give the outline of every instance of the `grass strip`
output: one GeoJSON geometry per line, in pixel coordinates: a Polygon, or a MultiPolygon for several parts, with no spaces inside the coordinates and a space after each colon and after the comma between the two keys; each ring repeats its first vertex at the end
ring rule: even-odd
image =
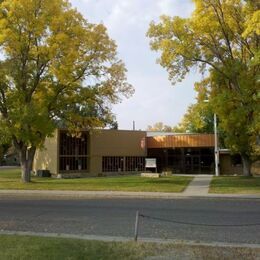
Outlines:
{"type": "Polygon", "coordinates": [[[235,176],[224,176],[222,177],[214,177],[210,185],[210,193],[235,194],[260,194],[260,177],[255,177],[235,176]]]}
{"type": "Polygon", "coordinates": [[[190,182],[192,179],[192,177],[184,176],[176,176],[156,178],[148,178],[137,176],[126,176],[104,177],[89,178],[67,179],[44,178],[36,177],[32,177],[32,182],[25,184],[20,181],[20,170],[8,169],[10,170],[0,170],[0,189],[8,189],[31,190],[62,190],[85,191],[124,191],[157,192],[182,192],[190,182]]]}
{"type": "Polygon", "coordinates": [[[259,259],[260,255],[260,248],[234,247],[217,246],[178,244],[168,244],[133,242],[112,242],[94,241],[63,238],[55,238],[37,237],[10,235],[0,235],[0,259],[23,260],[43,260],[54,259],[75,260],[79,259],[98,260],[123,260],[137,260],[144,259],[148,260],[163,259],[242,259],[259,259]]]}

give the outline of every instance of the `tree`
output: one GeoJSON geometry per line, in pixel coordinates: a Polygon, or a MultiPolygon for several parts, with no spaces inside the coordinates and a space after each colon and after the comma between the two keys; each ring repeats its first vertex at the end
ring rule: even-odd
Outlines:
{"type": "Polygon", "coordinates": [[[10,144],[6,144],[4,143],[0,145],[0,166],[4,160],[4,157],[6,153],[10,147],[10,144]]]}
{"type": "Polygon", "coordinates": [[[35,152],[37,148],[41,148],[46,137],[51,136],[54,130],[60,122],[73,132],[83,128],[102,127],[114,121],[110,108],[111,104],[119,102],[123,96],[127,97],[132,94],[133,89],[126,81],[126,70],[122,61],[117,58],[116,45],[109,37],[103,24],[92,24],[87,21],[65,0],[2,0],[0,6],[0,135],[12,141],[20,156],[23,182],[29,182],[35,152]]]}
{"type": "Polygon", "coordinates": [[[165,125],[161,122],[158,122],[153,125],[154,126],[148,125],[147,130],[148,131],[155,131],[168,132],[172,132],[172,127],[167,125],[165,125]]]}
{"type": "Polygon", "coordinates": [[[180,123],[176,126],[172,128],[173,132],[182,133],[213,133],[214,129],[214,123],[213,121],[214,115],[211,111],[206,108],[204,111],[203,107],[206,107],[202,105],[204,104],[197,103],[189,106],[180,123]]]}
{"type": "Polygon", "coordinates": [[[259,121],[259,96],[258,92],[259,82],[259,43],[260,5],[258,1],[228,0],[194,0],[195,10],[190,18],[171,17],[163,16],[158,24],[151,23],[148,34],[151,39],[151,49],[157,51],[161,51],[160,64],[168,70],[170,80],[174,83],[182,80],[191,69],[196,66],[206,76],[207,84],[205,84],[213,111],[221,119],[220,126],[225,132],[227,146],[234,152],[240,153],[242,158],[244,175],[251,175],[250,170],[251,164],[254,159],[259,158],[259,149],[255,143],[260,130],[259,121]]]}
{"type": "MultiPolygon", "coordinates": [[[[208,91],[207,86],[209,82],[208,79],[205,79],[200,82],[195,84],[195,91],[197,92],[196,103],[189,106],[181,121],[177,126],[173,127],[173,132],[186,133],[186,132],[193,133],[214,133],[214,114],[212,104],[208,101],[209,95],[208,91]]],[[[218,124],[218,138],[219,146],[226,149],[225,141],[225,137],[226,139],[225,133],[222,128],[218,124]]],[[[217,121],[220,122],[220,120],[217,121]]]]}
{"type": "Polygon", "coordinates": [[[214,121],[213,123],[214,114],[212,110],[212,108],[209,102],[206,102],[208,98],[208,94],[205,85],[207,85],[207,78],[199,83],[195,83],[194,87],[196,92],[197,92],[196,103],[189,106],[181,121],[177,126],[173,127],[173,131],[176,132],[180,132],[201,133],[213,133],[214,129],[214,121]]]}

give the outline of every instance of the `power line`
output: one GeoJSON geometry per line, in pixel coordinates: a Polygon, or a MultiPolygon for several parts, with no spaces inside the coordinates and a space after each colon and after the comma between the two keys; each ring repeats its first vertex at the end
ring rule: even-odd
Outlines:
{"type": "Polygon", "coordinates": [[[182,221],[172,220],[156,217],[154,217],[142,214],[139,214],[140,217],[157,220],[167,222],[178,224],[188,225],[199,226],[217,227],[238,227],[255,226],[260,226],[260,223],[255,223],[237,224],[210,224],[202,223],[186,222],[182,221]]]}

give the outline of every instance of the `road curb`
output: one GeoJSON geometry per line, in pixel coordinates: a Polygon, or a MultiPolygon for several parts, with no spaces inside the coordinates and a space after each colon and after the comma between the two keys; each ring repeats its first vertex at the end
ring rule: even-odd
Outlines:
{"type": "Polygon", "coordinates": [[[110,191],[68,191],[46,190],[0,190],[0,198],[4,198],[27,199],[25,198],[34,199],[88,199],[108,198],[143,199],[187,199],[191,198],[204,199],[250,199],[255,199],[260,200],[260,195],[256,194],[206,194],[200,195],[196,194],[174,193],[148,192],[132,192],[110,191]]]}

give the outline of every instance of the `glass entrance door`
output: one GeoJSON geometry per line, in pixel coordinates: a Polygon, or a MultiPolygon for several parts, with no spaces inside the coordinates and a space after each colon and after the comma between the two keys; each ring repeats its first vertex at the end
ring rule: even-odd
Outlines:
{"type": "Polygon", "coordinates": [[[190,174],[199,174],[200,172],[200,157],[197,155],[190,155],[185,157],[185,173],[190,174]]]}
{"type": "Polygon", "coordinates": [[[200,157],[198,156],[193,156],[192,159],[192,172],[195,174],[199,174],[200,172],[200,157]]]}
{"type": "Polygon", "coordinates": [[[190,156],[186,156],[185,159],[185,173],[190,174],[192,173],[192,157],[190,156]]]}

